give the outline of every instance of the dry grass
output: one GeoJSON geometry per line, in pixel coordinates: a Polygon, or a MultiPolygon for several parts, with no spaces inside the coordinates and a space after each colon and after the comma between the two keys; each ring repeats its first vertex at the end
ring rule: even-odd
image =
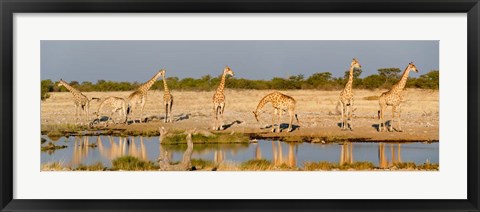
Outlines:
{"type": "Polygon", "coordinates": [[[81,164],[74,170],[79,171],[103,171],[107,170],[107,168],[103,166],[104,165],[100,162],[97,162],[91,165],[85,165],[81,164]]]}
{"type": "MultiPolygon", "coordinates": [[[[296,90],[287,90],[282,92],[293,97],[297,100],[297,113],[313,113],[326,114],[335,110],[339,95],[339,91],[296,90]]],[[[42,103],[42,124],[60,124],[75,123],[75,110],[71,95],[69,92],[51,93],[51,97],[42,103]]],[[[210,117],[212,114],[212,99],[213,92],[175,91],[171,91],[176,100],[173,111],[174,115],[183,114],[192,114],[192,116],[205,116],[210,117]]],[[[225,89],[226,101],[226,115],[229,116],[234,112],[251,118],[247,121],[255,121],[253,117],[252,112],[256,107],[260,99],[267,94],[272,92],[272,90],[237,90],[225,89]]],[[[425,111],[429,111],[438,112],[438,91],[432,90],[408,89],[405,92],[405,102],[402,109],[409,112],[422,114],[425,111]]],[[[371,100],[377,97],[386,90],[354,90],[356,110],[357,115],[363,115],[375,113],[378,109],[378,103],[371,100]]],[[[148,100],[145,106],[145,116],[158,115],[164,115],[163,99],[163,92],[157,91],[150,91],[148,95],[148,100]]],[[[85,95],[89,97],[98,97],[102,98],[110,96],[127,97],[131,92],[86,92],[85,95]]],[[[90,111],[93,112],[97,110],[99,103],[93,100],[90,111]]],[[[270,120],[270,116],[262,115],[262,119],[270,120]]],[[[268,105],[265,110],[271,112],[271,108],[268,105]]],[[[91,115],[92,120],[95,118],[91,115]]]]}
{"type": "Polygon", "coordinates": [[[45,163],[41,165],[41,171],[71,171],[72,169],[70,167],[66,166],[65,162],[61,161],[57,162],[53,162],[45,163]]]}
{"type": "Polygon", "coordinates": [[[375,166],[370,162],[363,162],[361,161],[352,163],[348,163],[340,165],[341,164],[330,162],[324,161],[321,161],[317,162],[305,162],[304,165],[304,170],[308,171],[327,170],[371,170],[375,168],[375,166]]]}
{"type": "Polygon", "coordinates": [[[365,100],[370,100],[368,101],[377,100],[379,99],[379,96],[367,96],[362,98],[365,100]]]}
{"type": "Polygon", "coordinates": [[[270,161],[263,159],[257,159],[259,160],[253,159],[255,160],[249,160],[241,163],[240,166],[240,170],[246,171],[244,170],[253,171],[260,171],[271,170],[272,168],[272,164],[270,161]]]}
{"type": "Polygon", "coordinates": [[[132,156],[124,156],[113,160],[112,163],[112,170],[117,170],[138,171],[155,170],[159,170],[159,166],[150,161],[144,161],[132,156]]]}
{"type": "MultiPolygon", "coordinates": [[[[379,106],[376,99],[384,90],[354,90],[354,118],[353,122],[355,131],[347,134],[341,131],[337,125],[341,119],[337,107],[340,91],[296,90],[280,91],[295,98],[297,102],[296,112],[300,121],[301,130],[296,130],[292,133],[281,133],[285,136],[313,137],[366,138],[373,140],[438,140],[439,106],[439,92],[434,90],[407,89],[404,93],[404,101],[402,105],[402,122],[404,130],[402,134],[385,133],[379,134],[374,125],[378,124],[377,113],[379,106]]],[[[176,130],[183,131],[194,128],[204,130],[212,129],[213,120],[212,98],[214,91],[171,91],[176,101],[173,107],[174,123],[163,124],[163,117],[165,113],[163,103],[163,91],[153,90],[148,93],[143,117],[159,117],[148,124],[112,125],[107,129],[122,130],[121,135],[135,135],[154,136],[158,135],[158,126],[164,126],[170,130],[176,130]]],[[[246,133],[261,133],[270,131],[263,126],[271,125],[273,110],[270,104],[266,105],[260,116],[260,122],[256,121],[252,113],[261,98],[273,91],[271,90],[234,90],[226,88],[225,92],[226,100],[224,123],[228,128],[225,132],[246,133]]],[[[87,128],[75,124],[75,110],[71,94],[66,92],[59,93],[51,93],[51,97],[41,103],[42,132],[57,131],[61,133],[75,130],[79,131],[87,128]]],[[[110,96],[127,97],[131,92],[85,92],[86,97],[98,97],[102,98],[110,96]]],[[[96,111],[100,103],[93,100],[90,110],[92,114],[96,111]]],[[[386,116],[387,121],[391,116],[391,109],[387,109],[386,116]]],[[[283,115],[282,123],[288,123],[287,115],[283,115]]],[[[134,112],[132,117],[136,119],[139,114],[134,112]]],[[[117,114],[112,119],[120,119],[117,114]]],[[[272,135],[262,134],[267,137],[272,135]]],[[[95,116],[91,115],[90,120],[95,116]]]]}

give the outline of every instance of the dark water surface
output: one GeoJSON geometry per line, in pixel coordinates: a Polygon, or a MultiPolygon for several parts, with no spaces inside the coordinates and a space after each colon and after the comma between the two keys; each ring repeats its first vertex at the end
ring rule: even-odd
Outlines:
{"type": "MultiPolygon", "coordinates": [[[[368,161],[379,167],[385,167],[394,162],[413,162],[418,165],[426,162],[439,163],[439,143],[365,143],[324,144],[318,143],[289,143],[277,141],[259,140],[258,143],[232,144],[195,144],[192,159],[199,159],[210,160],[215,162],[230,161],[238,163],[252,159],[267,159],[276,164],[286,163],[290,166],[303,167],[303,163],[307,161],[325,161],[343,163],[343,162],[368,161]]],[[[132,137],[96,136],[85,136],[81,137],[63,137],[56,141],[51,141],[56,145],[65,145],[69,147],[53,151],[41,151],[41,163],[60,162],[74,168],[81,164],[86,165],[102,162],[105,167],[111,167],[115,158],[128,155],[155,162],[159,155],[159,142],[158,137],[132,137]]],[[[171,155],[173,161],[180,161],[187,146],[186,145],[162,145],[171,155]]],[[[47,145],[51,140],[46,136],[41,136],[48,141],[41,145],[47,145]]]]}

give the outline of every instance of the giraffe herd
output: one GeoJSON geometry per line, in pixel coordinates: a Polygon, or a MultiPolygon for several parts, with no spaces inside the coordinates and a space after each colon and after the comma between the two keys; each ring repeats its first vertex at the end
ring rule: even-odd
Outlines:
{"type": "MultiPolygon", "coordinates": [[[[103,108],[107,106],[110,110],[109,119],[116,113],[125,118],[122,122],[126,125],[134,112],[139,118],[139,122],[142,123],[143,117],[143,111],[147,98],[147,93],[160,76],[162,77],[164,88],[164,93],[163,98],[165,109],[165,114],[164,123],[172,123],[172,118],[173,96],[168,88],[165,69],[161,69],[149,80],[142,84],[125,99],[120,97],[108,97],[103,99],[95,98],[90,99],[73,87],[61,79],[56,86],[64,86],[72,95],[76,110],[75,117],[78,123],[79,109],[84,116],[85,123],[89,123],[89,111],[90,101],[95,100],[101,101],[99,108],[94,114],[99,118],[103,108]]],[[[401,112],[400,105],[403,98],[403,92],[410,71],[418,72],[416,67],[411,61],[404,71],[402,76],[398,82],[394,84],[390,90],[381,94],[379,100],[378,121],[379,119],[378,132],[385,131],[386,125],[384,121],[384,115],[385,111],[388,106],[392,106],[392,119],[389,125],[388,131],[393,131],[393,123],[397,114],[398,129],[396,131],[402,132],[401,123],[401,112]]],[[[299,125],[301,125],[295,112],[296,100],[292,97],[276,91],[274,91],[261,99],[253,113],[258,123],[261,110],[267,103],[271,103],[274,110],[271,128],[271,132],[281,132],[281,118],[284,112],[287,112],[289,116],[289,123],[287,131],[290,132],[294,130],[292,123],[294,117],[299,125]],[[275,128],[275,117],[277,124],[275,128]]],[[[350,65],[348,80],[344,88],[341,92],[338,103],[341,107],[341,117],[340,128],[343,130],[353,130],[352,123],[351,125],[354,100],[353,89],[353,71],[362,67],[355,57],[350,65]]],[[[225,106],[225,95],[224,93],[227,76],[234,76],[234,73],[230,67],[226,66],[223,71],[220,83],[216,91],[213,96],[213,125],[212,130],[223,130],[223,121],[225,106]]]]}

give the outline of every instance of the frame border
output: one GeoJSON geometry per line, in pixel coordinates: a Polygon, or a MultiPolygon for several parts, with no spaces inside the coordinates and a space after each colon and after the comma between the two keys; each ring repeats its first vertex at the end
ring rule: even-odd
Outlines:
{"type": "Polygon", "coordinates": [[[378,210],[426,211],[427,210],[480,211],[479,184],[479,135],[478,124],[479,116],[478,109],[480,84],[479,67],[480,63],[479,52],[479,18],[480,9],[479,0],[364,0],[338,0],[334,1],[324,0],[232,0],[228,1],[215,0],[85,0],[0,0],[0,37],[1,97],[2,102],[0,109],[1,128],[0,133],[0,211],[42,211],[75,209],[81,211],[96,211],[119,210],[126,211],[151,210],[174,211],[221,211],[225,210],[246,211],[270,211],[274,210],[291,211],[342,211],[361,210],[365,211],[378,210]],[[136,13],[134,12],[149,13],[261,13],[389,13],[467,13],[468,71],[468,116],[467,172],[467,200],[304,200],[117,200],[21,200],[13,199],[13,102],[13,13],[136,13]]]}

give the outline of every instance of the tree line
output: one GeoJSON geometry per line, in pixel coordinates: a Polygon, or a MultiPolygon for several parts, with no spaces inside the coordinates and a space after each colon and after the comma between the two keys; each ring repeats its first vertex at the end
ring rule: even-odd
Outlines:
{"type": "MultiPolygon", "coordinates": [[[[333,77],[330,72],[321,72],[315,73],[307,78],[303,75],[291,76],[287,78],[275,77],[270,80],[253,80],[241,78],[229,78],[226,82],[226,86],[231,89],[253,89],[257,90],[274,89],[280,90],[303,89],[334,90],[342,89],[347,81],[350,73],[346,71],[344,77],[333,77]]],[[[402,71],[398,68],[382,68],[377,70],[378,74],[373,74],[363,78],[360,77],[362,70],[358,69],[354,70],[353,79],[354,87],[358,89],[388,89],[401,78],[402,71]]],[[[208,91],[216,89],[220,82],[221,76],[213,77],[209,74],[200,78],[186,78],[180,79],[177,77],[168,77],[167,79],[169,88],[173,90],[200,91],[208,91]]],[[[142,83],[136,82],[116,82],[103,80],[99,80],[95,83],[86,81],[81,83],[74,81],[68,83],[82,92],[101,91],[130,91],[135,89],[142,83]]],[[[406,88],[439,89],[439,70],[431,70],[431,71],[416,78],[410,77],[407,82],[406,88]]],[[[48,92],[63,92],[68,91],[63,87],[57,87],[55,82],[49,79],[41,81],[41,94],[42,100],[49,97],[48,92]]],[[[163,84],[162,80],[158,80],[153,85],[151,89],[163,89],[163,84]]]]}

